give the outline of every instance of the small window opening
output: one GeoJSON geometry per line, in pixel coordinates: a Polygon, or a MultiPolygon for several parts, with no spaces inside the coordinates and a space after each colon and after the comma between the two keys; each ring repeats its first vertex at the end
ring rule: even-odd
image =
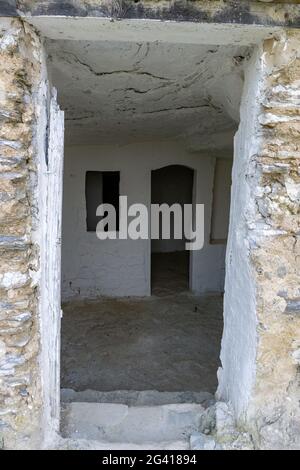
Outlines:
{"type": "MultiPolygon", "coordinates": [[[[96,215],[97,207],[101,204],[110,204],[116,209],[116,230],[119,231],[119,191],[120,171],[86,171],[86,178],[85,190],[86,200],[86,212],[87,232],[95,232],[98,223],[102,218],[96,215]]],[[[104,228],[105,231],[109,230],[107,225],[104,228]]]]}

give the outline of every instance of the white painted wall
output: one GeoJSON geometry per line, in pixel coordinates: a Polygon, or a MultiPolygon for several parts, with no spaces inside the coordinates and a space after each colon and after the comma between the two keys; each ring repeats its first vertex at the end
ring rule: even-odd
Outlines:
{"type": "Polygon", "coordinates": [[[235,138],[234,148],[233,181],[231,199],[230,223],[226,259],[226,274],[224,304],[224,331],[222,339],[221,356],[222,367],[218,371],[219,384],[217,394],[218,398],[231,403],[238,418],[243,419],[250,400],[255,374],[257,347],[257,340],[256,289],[250,256],[251,248],[256,241],[253,229],[256,223],[256,205],[255,194],[257,190],[256,161],[251,158],[259,152],[259,140],[260,134],[259,123],[261,87],[264,63],[261,48],[257,48],[250,61],[245,76],[245,83],[241,106],[241,122],[235,138]]]}
{"type": "Polygon", "coordinates": [[[198,154],[188,153],[184,146],[177,142],[149,142],[120,146],[116,145],[98,146],[73,146],[65,148],[63,224],[62,262],[62,286],[64,299],[74,296],[93,297],[101,295],[114,296],[134,295],[139,296],[150,295],[150,265],[151,245],[150,240],[110,240],[100,241],[93,232],[86,232],[85,179],[85,171],[120,171],[120,195],[128,195],[128,204],[139,202],[149,206],[151,201],[151,170],[168,165],[181,164],[195,169],[194,197],[196,202],[205,204],[205,247],[200,251],[191,252],[190,279],[191,289],[199,293],[207,291],[218,291],[223,290],[225,245],[213,245],[209,244],[213,184],[215,159],[198,154]]]}

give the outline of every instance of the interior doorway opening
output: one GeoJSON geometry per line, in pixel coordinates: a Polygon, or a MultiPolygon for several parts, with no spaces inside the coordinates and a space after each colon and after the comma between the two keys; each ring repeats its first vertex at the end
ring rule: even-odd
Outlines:
{"type": "Polygon", "coordinates": [[[181,233],[176,239],[175,226],[176,222],[174,212],[170,212],[170,238],[163,237],[162,228],[162,216],[160,213],[160,228],[159,239],[155,240],[151,240],[151,282],[152,294],[157,295],[168,295],[180,292],[185,292],[189,290],[190,263],[190,254],[186,247],[187,240],[184,235],[184,205],[188,204],[193,205],[193,194],[194,170],[183,165],[172,165],[158,169],[151,171],[151,203],[161,205],[166,203],[170,209],[173,205],[180,206],[182,218],[180,223],[181,233]]]}

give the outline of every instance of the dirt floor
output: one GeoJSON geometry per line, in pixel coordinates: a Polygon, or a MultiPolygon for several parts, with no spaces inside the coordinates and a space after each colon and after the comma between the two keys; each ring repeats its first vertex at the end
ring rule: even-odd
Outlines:
{"type": "Polygon", "coordinates": [[[217,384],[216,372],[219,365],[219,354],[222,329],[222,296],[196,297],[188,293],[180,293],[175,295],[153,296],[149,298],[138,298],[104,299],[82,302],[71,302],[63,306],[64,315],[62,322],[62,353],[61,357],[62,387],[79,391],[88,389],[103,391],[122,390],[194,391],[214,392],[217,384]]]}
{"type": "Polygon", "coordinates": [[[190,252],[184,251],[185,252],[161,253],[152,253],[151,258],[151,282],[152,294],[158,296],[173,295],[182,292],[187,292],[189,287],[189,260],[190,252]]]}

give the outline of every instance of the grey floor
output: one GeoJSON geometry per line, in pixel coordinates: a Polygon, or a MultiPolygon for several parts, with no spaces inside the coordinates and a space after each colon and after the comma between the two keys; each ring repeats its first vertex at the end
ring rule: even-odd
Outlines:
{"type": "Polygon", "coordinates": [[[183,252],[165,253],[152,253],[151,260],[151,284],[152,294],[157,296],[173,295],[182,292],[187,292],[189,288],[189,254],[188,250],[183,252]]]}
{"type": "MultiPolygon", "coordinates": [[[[61,357],[62,377],[62,388],[69,388],[79,391],[88,389],[101,391],[124,390],[153,390],[174,392],[183,391],[197,392],[202,391],[214,393],[217,383],[216,373],[219,366],[219,354],[223,323],[222,318],[222,296],[195,297],[187,291],[184,276],[178,276],[178,272],[184,273],[188,263],[173,270],[174,275],[169,284],[170,276],[170,260],[163,260],[164,268],[158,273],[154,274],[153,295],[148,298],[99,299],[94,301],[70,302],[63,306],[64,314],[62,322],[62,353],[61,357]]],[[[156,268],[160,264],[156,259],[156,268]]]]}

